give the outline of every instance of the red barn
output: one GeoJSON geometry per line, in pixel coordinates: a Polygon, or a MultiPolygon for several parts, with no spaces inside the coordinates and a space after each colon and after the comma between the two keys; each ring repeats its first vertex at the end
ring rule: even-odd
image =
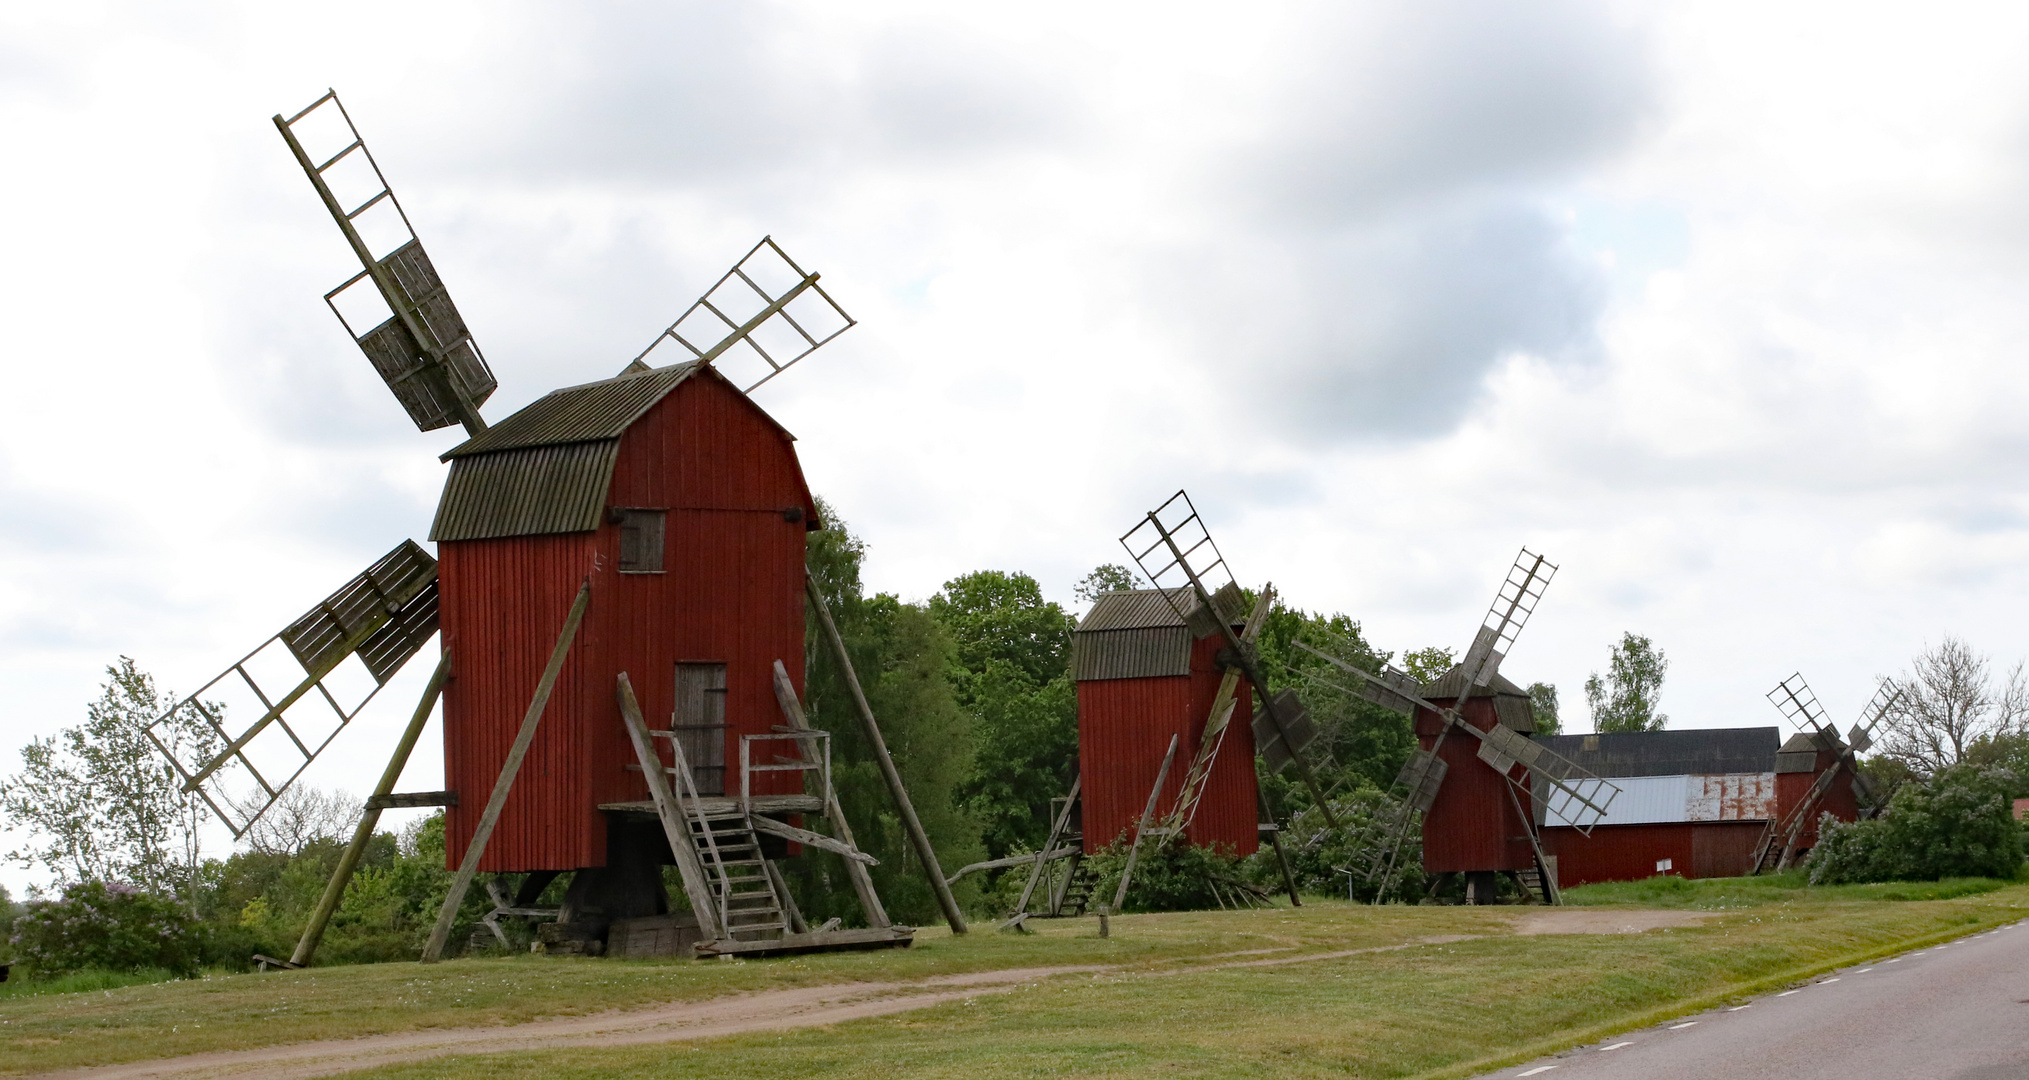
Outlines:
{"type": "Polygon", "coordinates": [[[1755,852],[1770,828],[1802,803],[1821,772],[1838,768],[1826,795],[1813,810],[1797,845],[1800,852],[1816,844],[1815,816],[1828,811],[1843,821],[1858,817],[1850,771],[1840,769],[1838,752],[1822,750],[1805,734],[1783,743],[1775,726],[1558,736],[1547,741],[1547,746],[1621,788],[1606,817],[1588,836],[1555,819],[1544,822],[1545,851],[1556,857],[1560,885],[1573,886],[1605,881],[1639,880],[1660,874],[1694,878],[1738,876],[1753,872],[1755,852]]]}
{"type": "MultiPolygon", "coordinates": [[[[1492,874],[1531,871],[1535,865],[1527,820],[1521,814],[1531,801],[1526,793],[1511,794],[1511,783],[1477,756],[1482,743],[1478,738],[1454,731],[1437,747],[1438,738],[1449,725],[1437,714],[1419,707],[1413,721],[1421,750],[1435,750],[1448,767],[1433,804],[1423,818],[1423,866],[1428,874],[1484,875],[1481,887],[1490,889],[1492,874]]],[[[1442,708],[1456,707],[1464,721],[1485,732],[1500,724],[1523,736],[1533,735],[1535,727],[1531,702],[1527,692],[1498,673],[1488,685],[1473,688],[1460,707],[1456,705],[1465,683],[1462,667],[1457,667],[1423,689],[1423,698],[1442,708]]],[[[1527,770],[1518,766],[1514,771],[1526,789],[1529,783],[1527,770]]]]}
{"type": "MultiPolygon", "coordinates": [[[[615,829],[628,819],[600,807],[650,798],[615,701],[616,674],[628,672],[645,717],[672,717],[705,795],[738,785],[738,736],[770,732],[783,719],[772,689],[772,663],[783,661],[800,694],[803,681],[806,534],[820,525],[789,434],[714,369],[690,364],[642,371],[553,392],[445,454],[452,467],[430,537],[439,543],[442,641],[453,662],[443,712],[447,785],[464,796],[447,814],[447,856],[455,864],[470,838],[580,586],[591,582],[588,610],[480,867],[488,872],[559,871],[604,867],[612,860],[667,862],[667,844],[654,824],[615,829]],[[609,829],[632,838],[609,844],[609,829]]],[[[757,794],[801,793],[801,773],[757,774],[757,794]]]]}
{"type": "MultiPolygon", "coordinates": [[[[1224,672],[1216,662],[1224,641],[1214,622],[1193,627],[1177,609],[1194,615],[1200,605],[1191,589],[1125,590],[1102,594],[1073,633],[1072,670],[1077,692],[1083,837],[1088,855],[1133,832],[1145,807],[1172,735],[1182,737],[1157,807],[1158,817],[1171,810],[1193,758],[1224,672]]],[[[1242,679],[1234,712],[1186,837],[1194,844],[1221,847],[1243,856],[1258,846],[1259,809],[1252,738],[1246,720],[1253,712],[1250,686],[1242,679]]]]}

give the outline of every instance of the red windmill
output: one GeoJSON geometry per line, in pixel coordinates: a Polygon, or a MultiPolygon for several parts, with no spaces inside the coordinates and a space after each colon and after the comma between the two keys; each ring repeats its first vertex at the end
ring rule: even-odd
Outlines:
{"type": "MultiPolygon", "coordinates": [[[[239,837],[441,625],[439,664],[291,963],[307,964],[383,807],[443,805],[454,883],[424,958],[436,958],[474,875],[490,872],[494,934],[501,916],[555,919],[543,937],[560,948],[633,954],[764,952],[909,943],[913,930],[890,924],[831,788],[828,734],[810,729],[801,711],[806,610],[814,610],[852,689],[858,684],[805,565],[806,533],[822,526],[789,435],[747,394],[854,324],[852,318],[766,237],[616,377],[554,391],[490,428],[478,412],[496,383],[386,182],[333,93],[277,125],[364,268],[326,298],[421,431],[461,423],[471,437],[443,456],[452,465],[432,532],[441,563],[408,540],[155,723],[212,734],[211,752],[157,739],[186,781],[239,837]],[[807,927],[774,861],[808,847],[842,855],[869,928],[807,927]],[[393,787],[440,695],[448,791],[398,795],[393,787]],[[676,864],[691,912],[673,917],[659,868],[676,864]],[[572,873],[561,909],[533,908],[546,885],[572,873]],[[257,720],[230,731],[218,703],[257,720]],[[720,370],[736,358],[754,370],[736,383],[720,370]]],[[[858,711],[917,853],[934,872],[936,862],[862,696],[858,711]]],[[[955,931],[965,927],[947,888],[938,897],[955,931]]]]}

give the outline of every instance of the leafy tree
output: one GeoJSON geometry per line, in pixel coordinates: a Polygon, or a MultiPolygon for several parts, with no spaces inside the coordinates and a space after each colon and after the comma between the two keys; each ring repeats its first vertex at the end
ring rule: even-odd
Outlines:
{"type": "Polygon", "coordinates": [[[2024,856],[2022,827],[2014,820],[2009,795],[2020,779],[2003,769],[1960,765],[1944,768],[1928,781],[1910,782],[1897,791],[1883,817],[1846,823],[1826,815],[1820,819],[1819,839],[1807,862],[1813,884],[1898,880],[1931,880],[1962,876],[2013,877],[2021,870],[2024,856]]]}
{"type": "Polygon", "coordinates": [[[1443,677],[1456,663],[1454,650],[1435,646],[1407,651],[1402,654],[1402,668],[1419,682],[1427,685],[1443,677]]]}
{"type": "Polygon", "coordinates": [[[1056,604],[1045,600],[1036,581],[1027,574],[983,570],[952,579],[928,602],[928,609],[956,646],[950,682],[979,739],[973,768],[959,790],[966,805],[981,824],[988,854],[996,859],[1016,850],[1038,848],[1045,842],[1051,822],[1050,800],[1065,794],[1077,759],[1076,694],[1068,673],[1072,619],[1056,604]]]}
{"type": "Polygon", "coordinates": [[[1560,733],[1560,721],[1558,713],[1558,695],[1556,687],[1552,684],[1537,682],[1531,684],[1527,689],[1531,702],[1533,719],[1536,727],[1536,735],[1540,737],[1554,736],[1560,733]]]}
{"type": "MultiPolygon", "coordinates": [[[[1276,689],[1295,689],[1308,708],[1322,744],[1309,757],[1321,767],[1319,781],[1329,790],[1388,786],[1413,749],[1414,741],[1408,718],[1372,704],[1352,692],[1356,678],[1297,646],[1299,642],[1356,667],[1374,671],[1392,658],[1368,643],[1358,622],[1343,614],[1324,615],[1287,607],[1278,599],[1266,619],[1256,643],[1269,683],[1276,689]]],[[[1310,796],[1300,783],[1285,775],[1261,779],[1279,819],[1310,803],[1310,796]]]]}
{"type": "Polygon", "coordinates": [[[1965,754],[1965,763],[1983,767],[1997,766],[2010,772],[2017,779],[2007,793],[2011,799],[2029,797],[2029,730],[1982,736],[1969,745],[1965,754]]]}
{"type": "MultiPolygon", "coordinates": [[[[859,679],[916,809],[947,873],[980,856],[979,829],[959,796],[958,787],[973,761],[973,734],[949,680],[957,665],[956,648],[942,624],[923,609],[886,594],[866,596],[860,575],[866,547],[829,505],[820,500],[820,512],[828,527],[812,535],[806,564],[826,597],[859,679]]],[[[807,633],[805,708],[813,726],[832,735],[834,784],[859,847],[881,861],[871,872],[890,915],[900,922],[924,923],[938,919],[937,907],[865,739],[850,691],[812,610],[807,633]]],[[[813,853],[783,868],[792,875],[798,901],[808,919],[860,918],[857,902],[837,857],[813,853]]],[[[961,904],[976,886],[970,878],[959,887],[961,904]]]]}
{"type": "MultiPolygon", "coordinates": [[[[87,706],[85,722],[45,739],[32,739],[22,750],[23,770],[0,782],[0,814],[29,834],[29,845],[7,853],[6,858],[25,866],[41,864],[63,882],[127,881],[151,890],[172,891],[185,887],[200,863],[201,800],[182,793],[176,773],[150,740],[145,727],[164,712],[175,696],[158,691],[152,678],[124,656],[108,668],[100,698],[87,706]]],[[[220,747],[220,739],[200,718],[180,713],[155,729],[156,736],[187,757],[208,757],[220,747]]]]}
{"type": "Polygon", "coordinates": [[[2029,718],[2029,686],[2025,686],[2023,667],[2019,662],[1997,682],[1990,670],[1990,659],[1956,636],[1947,635],[1936,645],[1925,648],[1896,683],[1903,692],[1895,708],[1883,719],[1882,753],[1901,760],[1920,773],[1929,773],[1963,761],[1971,747],[1982,739],[2020,732],[2029,718]]]}
{"type": "Polygon", "coordinates": [[[1585,691],[1595,730],[1601,734],[1663,730],[1669,717],[1657,711],[1660,692],[1668,666],[1667,657],[1646,637],[1626,632],[1612,650],[1605,680],[1596,671],[1587,677],[1585,691]]]}
{"type": "Polygon", "coordinates": [[[1149,587],[1132,570],[1122,564],[1105,564],[1096,568],[1073,587],[1074,594],[1081,602],[1090,603],[1105,592],[1145,588],[1149,587]]]}
{"type": "Polygon", "coordinates": [[[133,971],[161,969],[180,976],[194,974],[201,964],[201,936],[189,913],[172,900],[125,884],[88,881],[66,884],[59,898],[30,904],[27,911],[17,919],[12,938],[16,961],[38,977],[50,977],[84,970],[133,971]]]}

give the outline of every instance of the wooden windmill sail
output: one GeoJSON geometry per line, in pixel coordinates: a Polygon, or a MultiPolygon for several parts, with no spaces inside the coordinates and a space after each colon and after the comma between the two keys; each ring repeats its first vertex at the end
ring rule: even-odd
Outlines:
{"type": "Polygon", "coordinates": [[[1387,896],[1402,873],[1411,838],[1443,792],[1450,766],[1440,755],[1445,741],[1455,732],[1475,739],[1477,761],[1498,776],[1527,833],[1538,884],[1546,901],[1557,902],[1555,879],[1543,857],[1536,803],[1545,817],[1588,833],[1605,815],[1619,788],[1499,723],[1482,726],[1468,722],[1463,712],[1468,696],[1495,683],[1500,664],[1511,649],[1558,568],[1524,547],[1499,590],[1461,663],[1442,682],[1460,687],[1448,706],[1426,699],[1427,690],[1407,674],[1387,666],[1375,674],[1298,642],[1299,646],[1360,680],[1349,689],[1373,703],[1413,717],[1422,709],[1442,723],[1432,747],[1414,752],[1395,781],[1395,811],[1367,831],[1359,845],[1367,862],[1360,875],[1376,889],[1376,903],[1387,896]]]}
{"type": "MultiPolygon", "coordinates": [[[[363,268],[325,298],[420,431],[461,424],[472,438],[445,457],[454,463],[436,538],[513,537],[520,533],[617,536],[618,572],[606,588],[644,595],[659,567],[668,511],[603,506],[628,427],[688,386],[731,424],[760,432],[787,483],[802,484],[779,430],[744,395],[853,326],[855,321],[771,238],[764,237],[614,379],[553,393],[490,429],[479,411],[497,384],[384,176],[335,95],[329,94],[276,126],[363,268]],[[559,491],[582,493],[562,521],[501,524],[502,515],[559,491]],[[729,383],[718,370],[738,362],[754,370],[729,383]],[[452,491],[480,492],[480,502],[453,504],[452,491]]],[[[707,951],[750,952],[864,943],[833,927],[805,927],[767,852],[784,840],[841,854],[878,941],[905,943],[910,931],[887,920],[831,791],[826,733],[808,728],[795,693],[802,668],[802,601],[769,617],[793,628],[795,678],[777,662],[773,685],[758,690],[787,726],[738,735],[736,771],[725,721],[649,727],[624,669],[603,693],[618,705],[626,729],[585,735],[602,746],[626,746],[652,797],[647,803],[611,811],[659,822],[677,862],[707,951]],[[830,820],[829,836],[781,820],[797,814],[830,820]],[[767,795],[786,784],[815,793],[767,795]]],[[[173,717],[208,726],[226,750],[197,761],[175,739],[156,739],[189,790],[201,796],[235,835],[243,836],[359,711],[433,637],[446,616],[437,560],[412,540],[403,543],[156,721],[150,734],[173,717]]],[[[539,597],[486,622],[497,625],[548,605],[562,626],[538,627],[548,659],[530,696],[511,705],[523,720],[486,791],[395,793],[405,761],[440,695],[494,693],[463,672],[459,690],[447,691],[452,645],[448,644],[293,961],[306,963],[383,808],[444,805],[476,819],[429,953],[434,956],[480,863],[552,696],[583,714],[573,645],[582,622],[601,619],[590,575],[558,597],[539,597]]],[[[802,530],[817,525],[803,504],[759,510],[798,538],[791,548],[770,540],[769,559],[791,558],[850,684],[857,685],[819,593],[802,569],[802,530]]],[[[935,858],[862,698],[859,713],[917,855],[934,869],[935,858]]],[[[527,874],[511,898],[493,882],[497,914],[524,915],[556,870],[527,874]]],[[[693,712],[713,706],[712,665],[692,664],[693,712]]],[[[956,931],[964,928],[947,888],[938,897],[956,931]]],[[[608,555],[594,553],[587,567],[607,566],[608,555]]],[[[616,761],[600,775],[622,777],[616,761]]],[[[465,669],[486,669],[476,655],[465,669]]]]}
{"type": "Polygon", "coordinates": [[[1770,821],[1755,849],[1752,872],[1757,874],[1766,869],[1785,871],[1792,865],[1820,810],[1842,776],[1864,790],[1867,780],[1857,769],[1857,756],[1873,746],[1873,732],[1901,698],[1902,689],[1889,680],[1882,680],[1845,739],[1831,722],[1801,674],[1795,672],[1767,694],[1768,698],[1805,739],[1812,759],[1828,754],[1834,758],[1828,768],[1812,768],[1816,775],[1803,797],[1770,821]]]}

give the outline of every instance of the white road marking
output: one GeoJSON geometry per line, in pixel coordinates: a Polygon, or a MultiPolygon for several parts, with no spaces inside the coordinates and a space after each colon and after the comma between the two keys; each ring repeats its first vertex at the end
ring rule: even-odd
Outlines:
{"type": "Polygon", "coordinates": [[[1533,1076],[1559,1067],[1554,1065],[1545,1065],[1517,1074],[1519,1076],[1524,1077],[1533,1076]]]}
{"type": "Polygon", "coordinates": [[[1884,963],[1891,963],[1900,962],[1904,958],[1898,957],[1885,960],[1884,963]]]}
{"type": "Polygon", "coordinates": [[[1788,996],[1802,992],[1799,990],[1790,990],[1776,995],[1777,997],[1788,996]]]}
{"type": "Polygon", "coordinates": [[[1741,1005],[1743,1006],[1732,1007],[1727,1010],[1729,1011],[1739,1011],[1753,1007],[1750,1005],[1741,1005]]]}
{"type": "Polygon", "coordinates": [[[1671,1026],[1668,1030],[1679,1030],[1687,1028],[1691,1026],[1694,1026],[1699,1022],[1693,1021],[1671,1026]]]}
{"type": "Polygon", "coordinates": [[[1871,967],[1866,969],[1861,969],[1853,973],[1855,974],[1862,974],[1870,972],[1875,969],[1871,967]]]}
{"type": "Polygon", "coordinates": [[[1830,983],[1840,981],[1839,977],[1826,978],[1828,979],[1821,980],[1821,984],[1830,983]]]}
{"type": "Polygon", "coordinates": [[[1603,1052],[1615,1050],[1627,1047],[1633,1045],[1633,1042],[1622,1042],[1600,1048],[1599,1052],[1603,1052]]]}

